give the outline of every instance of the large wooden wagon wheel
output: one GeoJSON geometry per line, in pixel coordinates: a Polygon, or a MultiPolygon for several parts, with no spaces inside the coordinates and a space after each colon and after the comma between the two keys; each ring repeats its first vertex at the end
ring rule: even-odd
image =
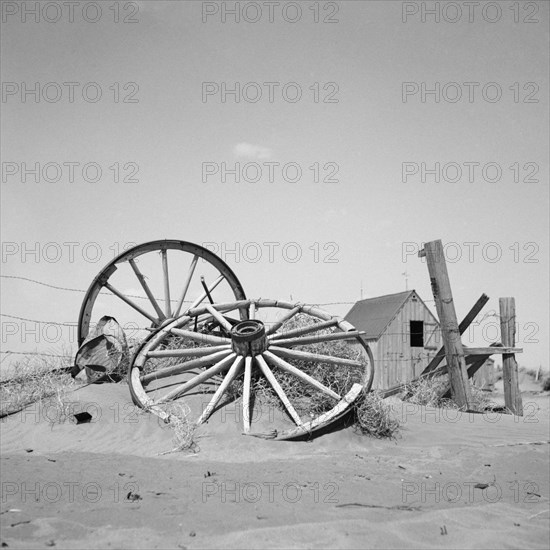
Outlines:
{"type": "Polygon", "coordinates": [[[280,404],[294,424],[294,428],[276,429],[268,437],[278,439],[289,439],[308,434],[324,427],[343,415],[362,392],[370,390],[373,378],[373,358],[369,347],[351,324],[316,307],[273,300],[259,299],[233,301],[228,303],[206,304],[188,310],[185,315],[161,327],[142,343],[130,366],[129,383],[133,400],[136,404],[166,420],[170,418],[170,404],[180,398],[187,400],[198,394],[213,394],[201,407],[195,423],[202,424],[233,394],[234,384],[241,383],[242,413],[244,434],[250,433],[255,391],[258,387],[267,388],[280,404]],[[248,308],[249,319],[237,322],[228,313],[248,308]],[[212,322],[218,327],[212,330],[212,322]]]}
{"type": "MultiPolygon", "coordinates": [[[[156,328],[174,318],[181,316],[187,309],[196,307],[205,301],[209,302],[245,299],[245,293],[235,274],[220,258],[206,248],[189,242],[177,240],[159,240],[141,244],[129,249],[116,257],[96,276],[87,291],[80,310],[78,325],[78,344],[82,344],[89,332],[91,323],[98,322],[102,315],[115,316],[121,325],[134,327],[145,324],[150,328],[156,328]]],[[[246,308],[240,311],[242,318],[246,318],[246,308]]]]}

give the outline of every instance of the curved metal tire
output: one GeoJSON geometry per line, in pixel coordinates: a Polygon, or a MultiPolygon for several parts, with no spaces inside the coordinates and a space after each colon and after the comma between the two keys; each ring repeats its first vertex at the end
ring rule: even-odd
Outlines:
{"type": "MultiPolygon", "coordinates": [[[[140,244],[127,250],[116,257],[104,267],[91,283],[86,293],[80,309],[78,324],[78,342],[80,346],[88,335],[95,302],[99,294],[108,282],[110,277],[115,273],[119,265],[148,253],[171,250],[178,250],[195,256],[204,260],[216,268],[229,284],[237,300],[245,299],[245,292],[236,275],[225,262],[211,251],[199,245],[190,242],[178,240],[157,240],[140,244]]],[[[158,320],[152,323],[153,328],[158,328],[164,321],[158,320]]]]}

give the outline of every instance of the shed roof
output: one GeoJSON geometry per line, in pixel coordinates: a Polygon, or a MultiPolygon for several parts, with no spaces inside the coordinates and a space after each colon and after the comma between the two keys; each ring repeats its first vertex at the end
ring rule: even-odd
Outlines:
{"type": "Polygon", "coordinates": [[[409,298],[414,294],[418,296],[414,290],[403,292],[361,300],[355,303],[345,317],[345,319],[355,326],[357,329],[366,333],[364,338],[368,340],[378,340],[394,317],[409,298]]]}

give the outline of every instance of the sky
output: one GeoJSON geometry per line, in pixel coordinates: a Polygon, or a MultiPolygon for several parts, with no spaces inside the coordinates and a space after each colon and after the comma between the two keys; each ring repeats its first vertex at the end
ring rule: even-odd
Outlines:
{"type": "MultiPolygon", "coordinates": [[[[68,289],[85,290],[103,266],[128,245],[159,239],[178,239],[205,245],[219,254],[236,273],[248,296],[322,304],[331,313],[344,315],[356,300],[415,288],[432,310],[434,306],[426,263],[416,255],[425,241],[443,240],[457,314],[460,320],[484,291],[491,298],[480,320],[463,340],[466,345],[486,345],[498,339],[498,298],[512,296],[516,300],[518,363],[527,367],[548,369],[549,109],[549,2],[482,2],[472,8],[468,3],[375,1],[299,2],[100,1],[75,3],[72,13],[63,2],[2,2],[1,45],[1,113],[2,351],[60,353],[63,348],[76,349],[74,327],[84,293],[48,287],[26,279],[68,289]]],[[[19,357],[3,353],[3,366],[19,357]]]]}

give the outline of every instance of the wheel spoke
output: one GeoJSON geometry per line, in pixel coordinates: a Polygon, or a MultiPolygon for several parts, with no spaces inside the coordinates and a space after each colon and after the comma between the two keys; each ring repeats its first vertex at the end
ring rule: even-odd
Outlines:
{"type": "Polygon", "coordinates": [[[273,354],[268,351],[264,352],[265,358],[272,364],[293,375],[328,395],[338,400],[342,397],[338,394],[315,379],[294,366],[273,354]]]}
{"type": "Polygon", "coordinates": [[[156,299],[153,295],[143,275],[136,264],[133,258],[128,261],[134,272],[144,291],[149,299],[161,321],[165,320],[166,318],[156,299]]]}
{"type": "MultiPolygon", "coordinates": [[[[156,327],[166,319],[169,303],[172,314],[178,310],[178,318],[189,306],[202,290],[190,297],[199,261],[203,261],[215,270],[212,280],[219,277],[209,290],[214,295],[212,291],[222,280],[236,300],[245,300],[245,295],[242,286],[229,266],[220,258],[204,247],[184,241],[168,239],[144,242],[129,249],[118,255],[102,269],[92,281],[85,294],[78,317],[78,344],[81,345],[89,333],[90,323],[100,317],[98,313],[101,309],[98,300],[103,290],[109,292],[109,286],[119,288],[127,294],[123,274],[116,272],[123,265],[133,270],[132,277],[137,277],[141,288],[145,292],[142,296],[150,305],[141,302],[128,295],[135,302],[129,302],[126,296],[121,297],[122,292],[112,292],[156,327]],[[163,288],[165,281],[170,281],[171,285],[178,284],[176,297],[175,288],[171,288],[172,299],[168,301],[165,293],[161,290],[159,295],[155,290],[163,288]],[[164,265],[159,269],[154,269],[155,282],[145,265],[157,266],[158,256],[163,255],[166,250],[166,262],[161,258],[164,265]],[[181,288],[191,271],[191,265],[193,272],[186,290],[181,288]],[[171,273],[163,278],[163,271],[167,272],[169,267],[171,273]],[[182,264],[178,258],[182,258],[186,261],[182,264]],[[136,261],[128,266],[130,260],[136,261]],[[179,265],[184,269],[179,271],[179,265]]],[[[240,316],[243,320],[248,317],[246,311],[240,310],[240,316]]],[[[194,305],[201,303],[205,296],[199,296],[194,305]]]]}
{"type": "Polygon", "coordinates": [[[243,388],[243,413],[244,433],[250,433],[251,417],[250,404],[251,382],[252,363],[253,359],[250,355],[245,358],[245,366],[243,388]]]}
{"type": "Polygon", "coordinates": [[[192,260],[186,280],[184,284],[182,292],[176,309],[173,317],[178,317],[179,315],[185,299],[189,286],[195,270],[199,257],[195,255],[192,260]]]}
{"type": "Polygon", "coordinates": [[[261,370],[281,400],[296,425],[301,426],[303,423],[301,419],[291,403],[263,357],[259,355],[255,357],[255,358],[261,370]]]}
{"type": "Polygon", "coordinates": [[[171,304],[169,282],[168,265],[167,254],[167,250],[162,247],[161,252],[164,284],[165,306],[165,313],[167,318],[170,318],[172,316],[171,309],[171,304]]]}
{"type": "Polygon", "coordinates": [[[313,353],[273,346],[269,346],[269,350],[278,356],[290,359],[309,361],[354,367],[361,367],[362,363],[358,361],[348,359],[313,353]]]}
{"type": "Polygon", "coordinates": [[[210,304],[214,304],[214,300],[213,300],[210,292],[206,283],[204,276],[201,276],[200,279],[201,286],[202,286],[210,304]]]}
{"type": "Polygon", "coordinates": [[[200,343],[216,345],[225,344],[230,344],[231,340],[228,338],[220,337],[202,333],[176,328],[172,328],[171,332],[176,335],[186,337],[190,339],[194,340],[200,343]]]}
{"type": "Polygon", "coordinates": [[[289,320],[302,310],[302,304],[295,306],[292,310],[288,311],[266,331],[266,335],[272,334],[278,330],[285,322],[289,320]]]}
{"type": "MultiPolygon", "coordinates": [[[[199,304],[201,304],[208,294],[204,291],[193,303],[190,307],[189,310],[196,308],[199,304]]],[[[210,293],[225,279],[224,275],[220,275],[208,289],[210,293]]]]}
{"type": "Polygon", "coordinates": [[[226,390],[228,386],[234,379],[237,375],[243,362],[243,356],[237,356],[222,382],[204,411],[197,421],[197,425],[200,424],[209,418],[215,407],[226,390]]]}
{"type": "Polygon", "coordinates": [[[152,323],[157,324],[159,320],[151,315],[138,305],[131,300],[110,284],[106,281],[103,286],[109,290],[118,297],[145,317],[149,319],[152,323]]]}
{"type": "Polygon", "coordinates": [[[205,371],[194,377],[190,380],[180,385],[159,399],[153,404],[157,405],[176,398],[181,394],[199,385],[220,372],[228,366],[235,358],[236,354],[233,351],[230,355],[219,361],[214,365],[205,371]]]}
{"type": "Polygon", "coordinates": [[[225,344],[217,346],[201,348],[175,349],[169,349],[147,352],[147,358],[158,358],[197,357],[209,355],[216,352],[230,349],[230,344],[225,344]]]}
{"type": "Polygon", "coordinates": [[[338,320],[332,318],[331,320],[313,324],[302,328],[295,329],[285,332],[274,334],[268,339],[272,340],[276,340],[281,338],[285,338],[296,337],[300,336],[328,328],[332,327],[338,324],[338,320]]]}
{"type": "MultiPolygon", "coordinates": [[[[230,302],[222,303],[218,303],[214,304],[215,309],[220,312],[226,313],[233,310],[238,309],[243,309],[247,308],[251,304],[250,300],[239,300],[230,302]]],[[[195,307],[187,309],[187,314],[193,317],[199,315],[203,315],[207,309],[204,305],[200,307],[195,307]]]]}
{"type": "Polygon", "coordinates": [[[342,340],[352,340],[365,334],[365,332],[355,331],[348,332],[341,332],[329,334],[306,337],[307,338],[294,338],[280,339],[276,341],[276,346],[291,346],[311,344],[342,340]]]}
{"type": "Polygon", "coordinates": [[[226,357],[231,353],[232,353],[230,349],[216,352],[209,355],[167,367],[142,376],[139,380],[144,384],[145,384],[153,380],[160,379],[175,375],[197,368],[210,365],[226,357]]]}
{"type": "Polygon", "coordinates": [[[231,332],[232,326],[223,315],[219,312],[210,304],[206,304],[206,308],[209,312],[227,332],[231,332]]]}

